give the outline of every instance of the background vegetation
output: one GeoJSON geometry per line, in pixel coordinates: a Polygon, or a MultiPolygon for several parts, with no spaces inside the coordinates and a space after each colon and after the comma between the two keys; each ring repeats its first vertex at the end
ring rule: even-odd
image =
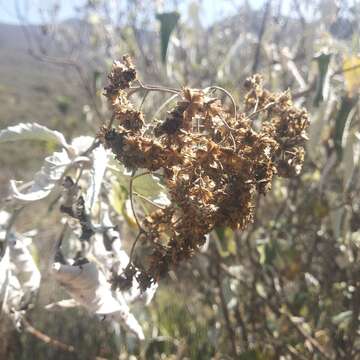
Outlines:
{"type": "MultiPolygon", "coordinates": [[[[226,88],[240,101],[244,93],[243,81],[255,72],[262,73],[267,88],[273,91],[290,89],[296,104],[309,109],[311,121],[304,168],[300,175],[289,180],[275,179],[271,192],[257,201],[255,222],[244,231],[236,233],[224,227],[211,234],[208,251],[197,255],[161,283],[154,299],[148,307],[140,306],[134,310],[145,331],[146,340],[140,343],[124,332],[116,334],[105,324],[82,310],[44,311],[44,305],[62,297],[63,291],[49,279],[47,255],[61,230],[59,211],[48,206],[53,199],[26,210],[17,220],[16,227],[23,231],[39,229],[35,244],[43,279],[36,305],[28,314],[29,321],[35,328],[76,348],[76,353],[70,353],[40,341],[28,332],[18,333],[6,319],[1,320],[1,359],[93,359],[97,357],[115,359],[360,359],[360,238],[359,167],[360,145],[358,96],[360,84],[359,30],[360,4],[356,1],[315,0],[311,1],[267,1],[256,11],[249,1],[224,1],[224,9],[232,9],[215,21],[209,21],[209,1],[167,1],[162,4],[152,1],[126,1],[113,3],[105,0],[91,0],[78,8],[76,20],[57,21],[57,6],[44,13],[44,26],[29,25],[21,7],[17,10],[23,26],[0,25],[0,128],[22,122],[37,122],[63,132],[69,140],[78,135],[93,134],[110,117],[102,93],[112,61],[127,53],[135,59],[138,71],[146,83],[180,87],[184,85],[201,88],[215,84],[226,88]]],[[[45,155],[54,150],[45,145],[24,142],[20,145],[0,145],[0,196],[6,196],[9,179],[30,179],[34,169],[39,167],[45,155]]],[[[124,240],[128,249],[137,234],[124,214],[118,214],[117,220],[124,230],[124,240]]],[[[165,98],[150,92],[143,108],[147,114],[154,114],[165,98]]]]}

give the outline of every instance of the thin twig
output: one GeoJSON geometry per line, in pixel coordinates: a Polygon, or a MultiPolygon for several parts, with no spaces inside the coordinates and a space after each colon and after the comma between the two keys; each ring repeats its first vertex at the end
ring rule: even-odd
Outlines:
{"type": "Polygon", "coordinates": [[[115,113],[113,113],[110,120],[108,125],[107,128],[110,129],[111,129],[112,126],[115,119],[115,113]]]}
{"type": "Polygon", "coordinates": [[[135,211],[133,199],[133,181],[139,177],[150,174],[150,172],[147,172],[139,174],[135,176],[135,174],[136,170],[134,170],[130,179],[129,190],[129,195],[132,212],[138,227],[140,231],[145,233],[144,229],[142,227],[135,211]]]}
{"type": "Polygon", "coordinates": [[[104,122],[104,118],[98,107],[96,100],[96,94],[94,94],[92,88],[89,84],[84,73],[83,69],[80,64],[75,61],[71,59],[62,58],[55,58],[45,55],[40,55],[35,53],[29,48],[29,53],[33,58],[43,62],[50,63],[56,65],[65,66],[69,66],[73,67],[76,71],[90,100],[98,118],[102,122],[104,122]]]}
{"type": "Polygon", "coordinates": [[[313,348],[317,350],[317,352],[321,354],[324,358],[329,360],[333,358],[332,357],[327,351],[320,343],[304,330],[298,322],[294,321],[293,317],[289,314],[285,312],[285,314],[284,314],[289,321],[295,328],[299,334],[313,346],[313,348]]]}
{"type": "Polygon", "coordinates": [[[83,165],[81,164],[79,165],[81,166],[80,169],[79,174],[77,176],[76,180],[74,184],[75,186],[78,185],[79,182],[83,173],[84,169],[83,165]]]}
{"type": "Polygon", "coordinates": [[[152,117],[152,119],[156,118],[156,117],[168,104],[178,96],[179,96],[179,94],[175,94],[173,95],[168,99],[160,105],[160,106],[156,111],[152,117]]]}
{"type": "Polygon", "coordinates": [[[333,73],[330,77],[331,78],[332,78],[337,75],[347,72],[359,69],[360,68],[360,64],[358,64],[345,68],[343,68],[339,69],[334,72],[333,73]]]}
{"type": "Polygon", "coordinates": [[[249,342],[248,331],[244,320],[241,314],[240,310],[240,306],[238,303],[237,306],[235,308],[235,317],[241,329],[241,334],[245,349],[248,350],[249,348],[249,342]]]}
{"type": "Polygon", "coordinates": [[[128,266],[130,266],[132,263],[134,252],[136,245],[138,241],[142,234],[143,235],[145,232],[142,230],[140,230],[132,245],[130,252],[129,258],[129,262],[128,266]]]}
{"type": "Polygon", "coordinates": [[[305,29],[306,27],[306,21],[301,9],[300,4],[298,0],[293,0],[295,7],[295,9],[299,17],[301,23],[302,29],[305,29]]]}
{"type": "Polygon", "coordinates": [[[24,327],[26,331],[41,341],[51,346],[67,352],[77,354],[77,353],[74,346],[70,345],[68,345],[62,342],[47,335],[33,327],[24,317],[21,322],[25,325],[24,327]]]}
{"type": "Polygon", "coordinates": [[[100,142],[99,140],[95,139],[94,139],[93,143],[92,143],[88,149],[86,149],[82,154],[81,152],[81,156],[87,156],[94,150],[98,147],[99,147],[101,143],[100,142]]]}
{"type": "Polygon", "coordinates": [[[172,88],[160,86],[146,84],[142,83],[142,81],[138,79],[139,87],[132,87],[129,89],[134,89],[134,90],[138,89],[142,89],[150,91],[154,91],[165,92],[176,94],[180,94],[181,92],[180,90],[172,88]]]}
{"type": "Polygon", "coordinates": [[[254,60],[252,68],[252,73],[256,73],[257,70],[259,65],[260,57],[260,52],[262,44],[263,36],[265,32],[266,26],[270,11],[270,8],[271,0],[268,0],[265,6],[264,13],[262,21],[260,30],[258,36],[257,45],[255,53],[254,60]]]}
{"type": "Polygon", "coordinates": [[[220,278],[221,270],[220,263],[220,259],[218,259],[217,262],[217,270],[215,276],[215,281],[219,291],[221,306],[225,321],[226,328],[230,339],[232,350],[232,351],[234,358],[237,358],[237,353],[236,342],[235,333],[233,327],[231,323],[230,317],[228,309],[222,288],[221,280],[220,278]]]}
{"type": "Polygon", "coordinates": [[[237,110],[235,101],[233,97],[230,92],[223,88],[219,86],[210,86],[209,89],[216,89],[223,92],[224,93],[229,97],[232,103],[233,107],[233,115],[236,120],[237,116],[237,110]]]}
{"type": "Polygon", "coordinates": [[[142,195],[134,191],[133,190],[133,195],[137,196],[138,197],[152,205],[158,208],[163,210],[165,208],[163,207],[142,195]]]}
{"type": "Polygon", "coordinates": [[[247,116],[249,118],[250,118],[259,113],[267,110],[271,107],[275,105],[276,103],[277,102],[272,102],[268,104],[262,108],[255,111],[247,116]]]}
{"type": "Polygon", "coordinates": [[[148,90],[147,89],[142,99],[141,103],[139,107],[139,111],[141,111],[142,108],[148,95],[150,91],[148,90]]]}

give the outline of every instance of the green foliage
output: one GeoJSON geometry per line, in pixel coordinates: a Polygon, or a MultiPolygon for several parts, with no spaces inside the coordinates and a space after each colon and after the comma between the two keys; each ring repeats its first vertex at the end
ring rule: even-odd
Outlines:
{"type": "Polygon", "coordinates": [[[156,15],[156,17],[160,23],[160,33],[161,55],[161,59],[164,64],[166,63],[167,53],[170,37],[176,26],[181,15],[177,12],[168,12],[166,13],[160,13],[156,15]]]}
{"type": "Polygon", "coordinates": [[[342,159],[343,150],[344,142],[343,140],[344,136],[344,132],[347,126],[351,120],[351,111],[357,102],[357,98],[352,98],[347,96],[343,96],[341,100],[339,109],[335,119],[334,143],[337,153],[339,159],[342,159]]]}

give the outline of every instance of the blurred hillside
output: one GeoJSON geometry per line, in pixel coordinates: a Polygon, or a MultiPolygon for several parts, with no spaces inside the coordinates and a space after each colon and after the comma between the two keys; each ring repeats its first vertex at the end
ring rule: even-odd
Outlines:
{"type": "MultiPolygon", "coordinates": [[[[29,26],[24,33],[22,26],[0,24],[0,100],[2,104],[1,115],[2,125],[8,125],[17,123],[21,121],[35,121],[64,129],[66,125],[60,120],[63,116],[57,104],[67,100],[69,104],[69,113],[78,116],[81,109],[81,94],[72,85],[72,74],[68,69],[38,60],[29,54],[30,43],[26,35],[36,38],[41,37],[41,27],[29,26]]],[[[54,56],[61,56],[65,53],[59,50],[51,54],[54,56]]],[[[49,47],[50,40],[46,39],[41,46],[49,47]]]]}

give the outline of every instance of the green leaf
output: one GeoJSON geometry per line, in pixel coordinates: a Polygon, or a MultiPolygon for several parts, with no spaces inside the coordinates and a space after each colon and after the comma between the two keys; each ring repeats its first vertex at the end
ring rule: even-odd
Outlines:
{"type": "Polygon", "coordinates": [[[102,73],[100,71],[96,70],[93,73],[93,79],[94,93],[96,93],[98,89],[101,89],[101,79],[102,73]]]}
{"type": "Polygon", "coordinates": [[[114,182],[111,189],[110,194],[110,203],[113,208],[119,215],[123,215],[123,210],[125,202],[128,197],[128,193],[126,188],[114,182]]]}
{"type": "Polygon", "coordinates": [[[346,327],[351,319],[352,317],[353,312],[350,310],[348,310],[340,313],[332,317],[332,323],[338,326],[344,327],[342,326],[345,326],[346,327]]]}
{"type": "Polygon", "coordinates": [[[166,59],[167,51],[171,34],[176,26],[180,17],[179,13],[175,11],[176,12],[157,13],[156,17],[160,22],[161,49],[161,55],[162,61],[165,65],[166,59]]]}
{"type": "Polygon", "coordinates": [[[223,241],[225,237],[225,229],[227,228],[223,227],[217,227],[216,226],[215,231],[221,242],[223,242],[223,241]]]}
{"type": "Polygon", "coordinates": [[[342,97],[342,98],[340,107],[335,119],[334,142],[339,161],[342,159],[343,149],[343,141],[345,130],[349,126],[349,122],[351,121],[352,116],[350,116],[352,108],[354,107],[357,101],[357,98],[351,98],[347,96],[342,97]]]}
{"type": "MultiPolygon", "coordinates": [[[[146,197],[153,199],[159,197],[162,193],[167,192],[165,188],[161,183],[160,178],[155,174],[147,174],[142,176],[137,177],[133,182],[133,191],[146,197]]],[[[131,173],[125,170],[124,166],[120,164],[114,160],[110,160],[110,168],[116,176],[118,184],[122,186],[127,189],[130,187],[131,173]]]]}
{"type": "Polygon", "coordinates": [[[67,96],[60,95],[56,97],[56,105],[58,109],[61,114],[66,115],[68,114],[71,106],[71,98],[67,96]]]}
{"type": "Polygon", "coordinates": [[[236,243],[234,238],[234,234],[232,230],[228,227],[216,227],[214,230],[217,236],[215,238],[215,243],[221,257],[227,257],[230,255],[235,255],[237,251],[236,243]]]}
{"type": "Polygon", "coordinates": [[[266,240],[259,240],[257,241],[257,245],[256,247],[259,254],[259,260],[262,265],[271,265],[273,262],[277,254],[276,243],[270,243],[268,239],[264,239],[266,240]]]}

